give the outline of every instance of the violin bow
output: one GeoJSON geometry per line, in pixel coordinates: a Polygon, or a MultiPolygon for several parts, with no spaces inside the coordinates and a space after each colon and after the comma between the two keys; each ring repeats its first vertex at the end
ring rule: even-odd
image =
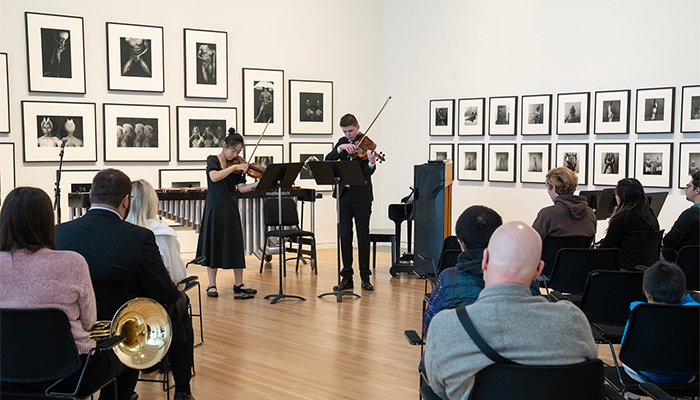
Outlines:
{"type": "Polygon", "coordinates": [[[389,96],[381,108],[378,113],[365,131],[361,136],[357,143],[360,144],[371,128],[375,122],[381,114],[386,106],[392,98],[392,96],[389,96]]]}
{"type": "Polygon", "coordinates": [[[271,121],[271,117],[270,117],[264,129],[259,138],[253,151],[252,151],[248,161],[247,160],[248,164],[250,164],[250,160],[251,161],[254,154],[257,149],[260,142],[263,136],[271,121]]]}

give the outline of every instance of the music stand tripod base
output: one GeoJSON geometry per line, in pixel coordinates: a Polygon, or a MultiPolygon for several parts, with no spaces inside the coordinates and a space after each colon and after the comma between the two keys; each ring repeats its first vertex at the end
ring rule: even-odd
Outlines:
{"type": "Polygon", "coordinates": [[[306,299],[300,296],[283,294],[279,293],[281,294],[271,294],[264,297],[264,299],[274,298],[273,299],[270,303],[271,304],[275,304],[280,300],[284,298],[292,298],[299,299],[303,301],[306,301],[306,299]]]}
{"type": "Polygon", "coordinates": [[[333,292],[325,293],[322,294],[317,296],[318,298],[322,298],[325,296],[331,295],[335,295],[337,298],[337,302],[342,302],[342,296],[347,295],[354,296],[358,298],[361,298],[361,296],[353,292],[346,291],[334,290],[333,292]]]}

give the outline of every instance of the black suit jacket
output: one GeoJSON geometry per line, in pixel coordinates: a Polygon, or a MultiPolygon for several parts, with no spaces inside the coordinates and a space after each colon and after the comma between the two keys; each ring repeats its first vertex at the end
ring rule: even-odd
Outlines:
{"type": "Polygon", "coordinates": [[[180,296],[163,263],[153,232],[147,229],[122,220],[111,211],[99,209],[91,209],[81,218],[56,226],[56,247],[60,250],[72,250],[82,255],[88,263],[97,301],[97,320],[111,320],[118,309],[125,302],[136,297],[149,297],[166,307],[175,305],[180,296]]]}
{"type": "MultiPolygon", "coordinates": [[[[366,185],[359,185],[347,187],[341,187],[341,197],[350,196],[350,200],[354,202],[367,203],[371,203],[373,200],[373,190],[371,176],[376,171],[376,165],[373,169],[369,165],[369,161],[358,158],[353,158],[352,162],[358,162],[364,178],[366,185]]],[[[326,161],[340,160],[343,161],[351,161],[351,156],[345,151],[338,152],[338,148],[340,145],[350,143],[350,141],[344,136],[338,140],[338,141],[332,150],[325,157],[326,161]]]]}

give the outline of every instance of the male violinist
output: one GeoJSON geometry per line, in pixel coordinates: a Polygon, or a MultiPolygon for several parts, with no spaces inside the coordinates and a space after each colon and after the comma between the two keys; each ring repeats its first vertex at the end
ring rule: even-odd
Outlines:
{"type": "Polygon", "coordinates": [[[346,290],[354,288],[353,279],[353,250],[352,243],[353,239],[352,222],[354,218],[358,241],[358,253],[360,274],[362,281],[362,289],[368,291],[375,290],[369,278],[372,273],[369,266],[370,250],[369,227],[373,194],[371,176],[376,170],[376,156],[374,152],[368,149],[366,159],[352,156],[356,149],[357,142],[362,136],[358,122],[355,116],[351,114],[346,114],[340,120],[340,126],[344,134],[338,141],[332,151],[325,156],[325,160],[340,160],[358,162],[367,185],[346,186],[340,188],[340,194],[334,193],[334,197],[338,196],[340,217],[339,226],[343,267],[341,271],[342,280],[339,286],[334,287],[334,290],[346,290]]]}

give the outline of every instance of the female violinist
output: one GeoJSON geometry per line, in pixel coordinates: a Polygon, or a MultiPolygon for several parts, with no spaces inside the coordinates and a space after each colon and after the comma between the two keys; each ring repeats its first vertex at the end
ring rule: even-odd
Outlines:
{"type": "Polygon", "coordinates": [[[252,190],[257,186],[258,182],[247,184],[245,176],[249,166],[244,160],[237,163],[231,162],[239,157],[244,145],[243,137],[230,127],[229,134],[222,142],[222,151],[217,155],[210,155],[207,159],[207,166],[206,170],[208,190],[197,249],[197,257],[202,256],[207,257],[203,264],[208,267],[209,286],[206,291],[209,297],[218,297],[216,282],[217,273],[218,269],[233,269],[235,282],[233,288],[234,293],[243,294],[234,298],[249,298],[258,291],[247,287],[242,282],[243,270],[245,266],[245,254],[242,229],[236,192],[246,192],[252,190]]]}

